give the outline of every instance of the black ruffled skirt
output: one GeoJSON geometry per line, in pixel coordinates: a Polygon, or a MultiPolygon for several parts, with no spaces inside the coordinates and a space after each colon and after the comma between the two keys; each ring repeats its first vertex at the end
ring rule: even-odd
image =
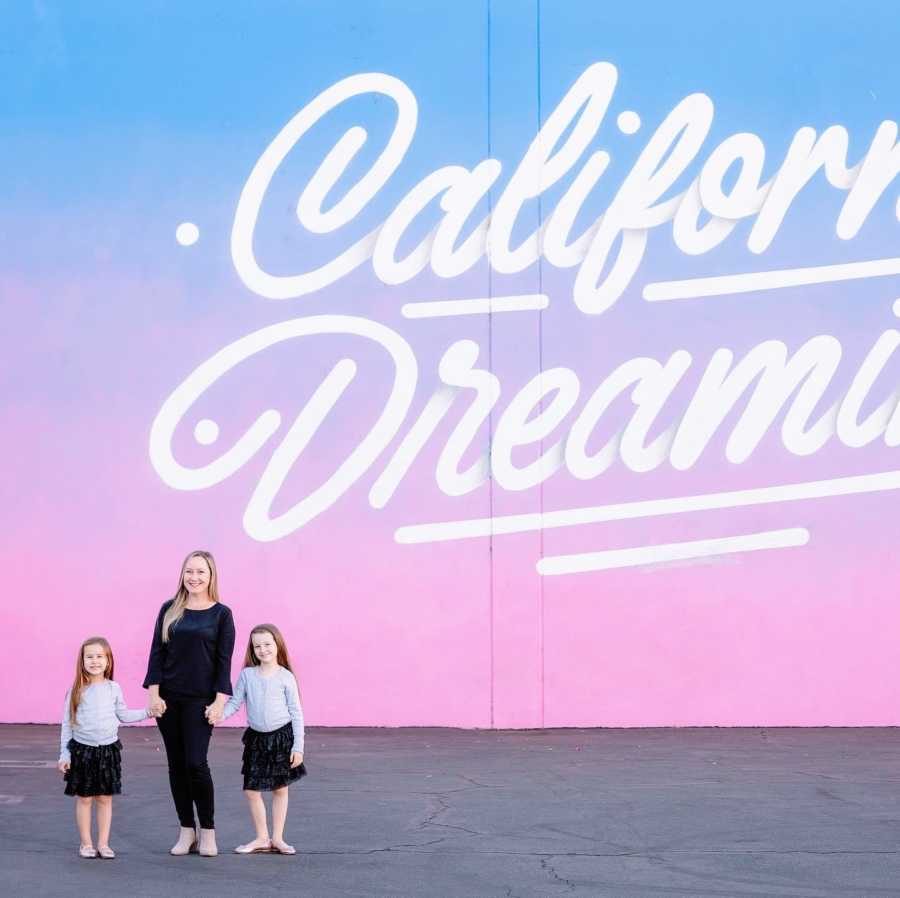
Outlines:
{"type": "Polygon", "coordinates": [[[244,745],[242,770],[244,790],[267,791],[284,787],[306,775],[307,771],[303,763],[294,768],[290,767],[290,759],[293,742],[293,730],[290,722],[277,730],[265,734],[248,727],[241,738],[244,745]]]}
{"type": "Polygon", "coordinates": [[[70,769],[64,774],[66,795],[85,797],[120,794],[122,785],[121,753],[122,743],[118,740],[108,745],[88,746],[71,739],[67,746],[70,753],[70,769]]]}

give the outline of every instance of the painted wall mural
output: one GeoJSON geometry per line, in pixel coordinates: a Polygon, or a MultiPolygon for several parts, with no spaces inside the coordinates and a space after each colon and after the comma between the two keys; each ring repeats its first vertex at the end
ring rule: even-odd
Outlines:
{"type": "Polygon", "coordinates": [[[195,546],[213,550],[241,644],[253,624],[271,620],[284,631],[299,668],[310,723],[324,725],[580,726],[900,724],[896,671],[900,414],[900,68],[897,18],[884,3],[758,3],[738,11],[715,3],[623,5],[519,2],[218,4],[22,4],[5,9],[2,224],[6,443],[3,617],[15,651],[41,660],[14,665],[0,699],[2,721],[56,721],[77,644],[95,631],[111,639],[124,692],[137,701],[155,611],[175,588],[181,556],[195,546]]]}

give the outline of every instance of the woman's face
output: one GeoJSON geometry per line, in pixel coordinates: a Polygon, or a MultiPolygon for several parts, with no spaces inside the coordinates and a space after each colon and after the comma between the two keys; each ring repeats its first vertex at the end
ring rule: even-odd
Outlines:
{"type": "Polygon", "coordinates": [[[185,587],[190,595],[201,596],[207,593],[210,581],[210,567],[204,558],[200,556],[193,556],[186,562],[183,574],[183,582],[185,587]]]}
{"type": "Polygon", "coordinates": [[[102,645],[94,643],[86,645],[83,649],[83,667],[87,674],[92,677],[102,676],[106,671],[108,664],[108,660],[106,652],[102,645]]]}

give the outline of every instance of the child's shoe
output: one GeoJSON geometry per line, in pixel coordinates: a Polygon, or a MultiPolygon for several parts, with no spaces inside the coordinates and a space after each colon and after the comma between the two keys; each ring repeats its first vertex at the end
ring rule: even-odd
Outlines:
{"type": "Polygon", "coordinates": [[[239,854],[268,853],[273,851],[272,843],[268,840],[256,839],[248,843],[237,846],[234,851],[239,854]]]}
{"type": "Polygon", "coordinates": [[[292,855],[296,854],[295,848],[287,843],[283,839],[277,840],[272,839],[272,851],[285,855],[292,855]]]}

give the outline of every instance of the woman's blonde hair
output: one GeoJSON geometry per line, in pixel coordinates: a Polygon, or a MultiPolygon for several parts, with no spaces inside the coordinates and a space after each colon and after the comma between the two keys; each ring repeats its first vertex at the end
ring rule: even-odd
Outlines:
{"type": "Polygon", "coordinates": [[[110,680],[114,679],[114,658],[109,642],[103,636],[93,636],[83,641],[79,649],[76,661],[74,681],[70,692],[69,709],[70,722],[74,726],[78,707],[84,689],[90,682],[90,677],[84,666],[84,649],[90,645],[98,645],[105,650],[107,658],[107,666],[104,672],[104,678],[110,680]]]}
{"type": "Polygon", "coordinates": [[[217,571],[215,561],[211,553],[204,550],[196,550],[189,553],[185,558],[182,564],[178,588],[170,606],[163,617],[161,632],[162,642],[168,642],[170,629],[183,617],[189,594],[184,584],[184,574],[187,564],[192,558],[197,557],[204,559],[210,569],[210,577],[208,589],[209,599],[215,603],[219,602],[217,571]]]}

